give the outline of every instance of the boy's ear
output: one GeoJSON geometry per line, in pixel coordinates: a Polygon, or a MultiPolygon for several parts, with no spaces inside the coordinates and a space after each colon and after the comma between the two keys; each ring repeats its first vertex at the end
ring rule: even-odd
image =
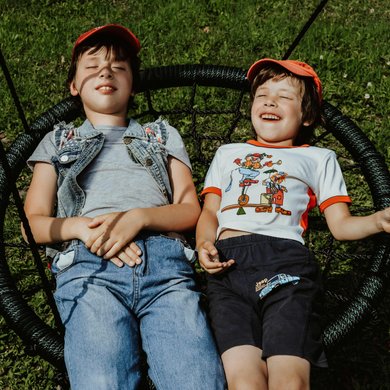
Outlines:
{"type": "Polygon", "coordinates": [[[74,79],[70,84],[69,86],[70,92],[72,96],[78,96],[79,94],[79,93],[75,85],[74,79]]]}
{"type": "Polygon", "coordinates": [[[304,121],[302,124],[302,125],[307,127],[308,126],[312,125],[313,121],[304,121]]]}

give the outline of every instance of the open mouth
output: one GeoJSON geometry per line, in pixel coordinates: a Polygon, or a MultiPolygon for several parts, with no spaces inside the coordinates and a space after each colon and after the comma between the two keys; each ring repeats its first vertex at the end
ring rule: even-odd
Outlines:
{"type": "Polygon", "coordinates": [[[96,88],[99,91],[105,93],[109,93],[115,91],[115,88],[111,86],[107,85],[102,85],[104,86],[100,86],[96,88]]]}
{"type": "Polygon", "coordinates": [[[277,121],[281,119],[279,116],[272,114],[265,113],[267,114],[263,114],[259,117],[261,117],[261,119],[269,121],[277,121]]]}

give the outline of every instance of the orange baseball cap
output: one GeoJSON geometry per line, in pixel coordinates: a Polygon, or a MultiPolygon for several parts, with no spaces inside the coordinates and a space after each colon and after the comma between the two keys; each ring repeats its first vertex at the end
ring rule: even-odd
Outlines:
{"type": "Polygon", "coordinates": [[[137,37],[133,33],[132,31],[125,27],[118,24],[107,24],[107,25],[96,27],[80,35],[77,39],[74,45],[72,53],[72,59],[76,48],[83,42],[87,39],[96,34],[104,33],[113,35],[123,39],[128,42],[130,46],[134,49],[136,54],[140,51],[141,47],[140,43],[137,37]]]}
{"type": "Polygon", "coordinates": [[[312,78],[316,87],[318,95],[320,101],[322,101],[322,85],[320,80],[318,76],[312,67],[306,63],[294,60],[277,60],[268,58],[264,58],[259,60],[252,64],[247,73],[247,78],[251,83],[255,79],[261,68],[269,64],[277,64],[293,73],[293,74],[304,77],[308,77],[312,78]]]}

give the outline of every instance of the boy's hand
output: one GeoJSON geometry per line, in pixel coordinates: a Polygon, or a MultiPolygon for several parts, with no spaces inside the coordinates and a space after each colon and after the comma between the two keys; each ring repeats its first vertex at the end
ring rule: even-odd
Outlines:
{"type": "Polygon", "coordinates": [[[89,224],[92,220],[92,218],[86,217],[73,217],[75,218],[70,218],[69,221],[71,222],[71,226],[75,233],[74,235],[80,240],[85,243],[88,239],[92,233],[92,229],[90,227],[89,229],[89,224]]]}
{"type": "Polygon", "coordinates": [[[119,267],[123,267],[124,265],[125,264],[131,267],[141,264],[142,260],[139,256],[143,253],[142,252],[139,248],[135,243],[136,242],[130,242],[114,256],[110,259],[109,260],[119,267]]]}
{"type": "MultiPolygon", "coordinates": [[[[111,259],[115,257],[120,253],[122,257],[126,264],[131,262],[131,259],[135,262],[134,253],[139,256],[141,252],[138,247],[134,250],[129,246],[123,250],[126,245],[132,241],[142,228],[142,223],[139,218],[136,217],[131,210],[127,212],[115,212],[102,215],[95,217],[88,225],[89,228],[94,230],[85,243],[92,253],[94,253],[106,259],[111,259]]],[[[141,261],[140,257],[137,261],[141,261]]]]}
{"type": "Polygon", "coordinates": [[[389,207],[377,212],[379,229],[382,231],[389,233],[390,233],[390,207],[389,207]]]}
{"type": "Polygon", "coordinates": [[[216,248],[213,243],[209,241],[204,241],[198,248],[198,252],[199,262],[201,266],[204,270],[210,274],[213,274],[223,272],[236,262],[232,259],[225,262],[221,262],[219,258],[218,252],[216,248]]]}
{"type": "MultiPolygon", "coordinates": [[[[108,260],[112,261],[116,266],[121,267],[125,264],[132,267],[141,263],[142,261],[140,257],[139,257],[142,253],[139,247],[134,242],[130,242],[124,247],[114,256],[108,260]]],[[[75,219],[76,228],[78,233],[78,238],[85,243],[88,248],[87,242],[91,239],[92,235],[96,233],[92,227],[89,227],[95,225],[93,218],[83,217],[75,219]]]]}

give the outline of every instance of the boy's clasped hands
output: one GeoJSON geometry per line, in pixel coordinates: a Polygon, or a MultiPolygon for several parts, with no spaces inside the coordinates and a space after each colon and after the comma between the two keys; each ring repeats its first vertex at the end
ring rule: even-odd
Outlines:
{"type": "Polygon", "coordinates": [[[141,258],[142,252],[133,240],[142,228],[140,214],[138,209],[133,209],[125,212],[113,212],[86,219],[84,232],[85,236],[83,241],[90,251],[95,254],[109,260],[119,267],[126,265],[133,267],[136,265],[141,264],[142,260],[141,258]]]}

